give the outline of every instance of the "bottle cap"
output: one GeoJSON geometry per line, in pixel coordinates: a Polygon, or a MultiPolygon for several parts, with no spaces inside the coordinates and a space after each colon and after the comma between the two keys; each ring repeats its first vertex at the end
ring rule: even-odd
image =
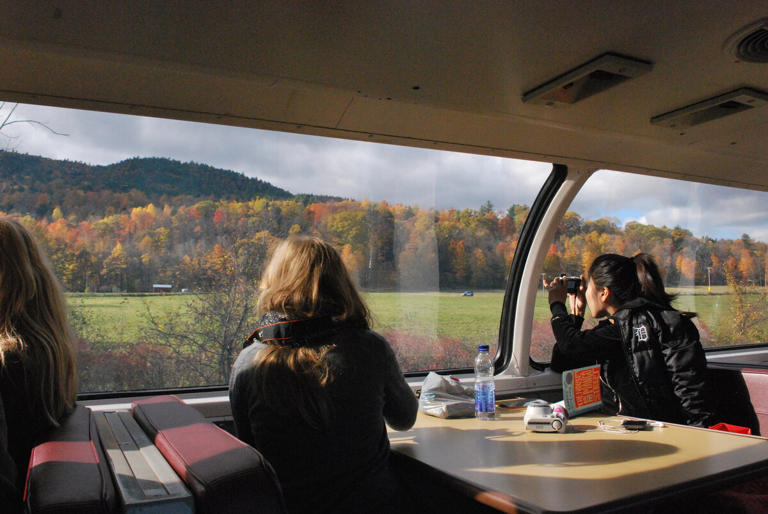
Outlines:
{"type": "Polygon", "coordinates": [[[481,344],[478,346],[478,350],[483,351],[488,351],[489,349],[489,345],[485,344],[481,344]]]}

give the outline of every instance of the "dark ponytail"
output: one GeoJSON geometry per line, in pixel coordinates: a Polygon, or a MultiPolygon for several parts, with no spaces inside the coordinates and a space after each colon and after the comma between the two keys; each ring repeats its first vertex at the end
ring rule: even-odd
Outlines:
{"type": "Polygon", "coordinates": [[[656,303],[668,308],[672,308],[671,304],[676,295],[668,294],[665,290],[659,269],[652,257],[648,254],[644,253],[640,253],[633,258],[637,272],[637,277],[641,287],[642,296],[648,300],[656,303]]]}
{"type": "Polygon", "coordinates": [[[588,275],[597,287],[608,287],[619,306],[627,302],[636,298],[641,295],[641,289],[633,259],[616,254],[604,254],[597,257],[589,268],[588,275]]]}
{"type": "Polygon", "coordinates": [[[632,258],[627,257],[616,254],[604,254],[597,257],[589,268],[588,275],[598,287],[607,287],[615,299],[618,307],[636,298],[641,296],[648,300],[661,305],[666,308],[671,308],[671,303],[675,297],[666,293],[661,277],[660,271],[650,255],[641,253],[632,258]]]}

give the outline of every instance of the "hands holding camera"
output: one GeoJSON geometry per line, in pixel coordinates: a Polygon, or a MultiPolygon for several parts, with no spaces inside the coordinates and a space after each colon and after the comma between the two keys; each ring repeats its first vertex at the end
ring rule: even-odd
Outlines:
{"type": "Polygon", "coordinates": [[[549,303],[560,302],[566,304],[566,297],[569,301],[570,309],[571,313],[581,316],[584,316],[586,304],[585,291],[586,288],[583,274],[579,276],[567,276],[563,273],[559,277],[555,277],[549,284],[545,279],[543,285],[548,290],[549,298],[549,303]]]}

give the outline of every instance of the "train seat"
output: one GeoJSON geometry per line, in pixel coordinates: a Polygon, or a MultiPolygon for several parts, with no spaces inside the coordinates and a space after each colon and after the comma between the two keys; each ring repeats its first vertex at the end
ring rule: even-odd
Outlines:
{"type": "MultiPolygon", "coordinates": [[[[713,385],[712,389],[715,411],[717,415],[717,421],[751,429],[752,435],[763,435],[768,428],[765,424],[762,431],[754,403],[759,406],[761,395],[768,400],[768,390],[760,391],[761,377],[750,377],[750,371],[761,371],[744,369],[738,366],[727,364],[709,365],[708,374],[708,381],[713,385]],[[752,386],[748,386],[747,379],[752,386]]],[[[768,379],[768,374],[762,377],[768,379]]]]}
{"type": "Polygon", "coordinates": [[[749,394],[749,398],[758,422],[760,435],[768,436],[768,369],[761,369],[745,368],[740,371],[749,394]]]}
{"type": "Polygon", "coordinates": [[[285,511],[281,490],[275,472],[268,462],[258,451],[207,420],[195,409],[174,396],[166,395],[139,400],[132,403],[132,414],[138,423],[189,488],[195,498],[196,511],[200,513],[281,513],[285,511]]]}
{"type": "MultiPolygon", "coordinates": [[[[768,369],[750,368],[741,368],[736,365],[720,364],[709,368],[710,380],[718,386],[714,389],[717,403],[717,410],[724,421],[751,429],[753,435],[768,436],[768,369]]],[[[768,512],[768,475],[734,484],[724,489],[710,493],[700,498],[688,498],[682,507],[688,510],[705,513],[714,512],[768,512]]]]}
{"type": "Polygon", "coordinates": [[[76,513],[91,514],[117,512],[117,500],[109,468],[103,453],[91,410],[79,404],[74,413],[52,432],[49,440],[33,448],[30,459],[24,495],[26,513],[76,513]]]}

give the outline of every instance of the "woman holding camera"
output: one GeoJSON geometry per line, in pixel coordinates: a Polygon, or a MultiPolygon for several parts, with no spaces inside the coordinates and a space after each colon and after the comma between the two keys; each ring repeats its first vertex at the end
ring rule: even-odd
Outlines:
{"type": "Polygon", "coordinates": [[[665,291],[659,270],[651,256],[641,253],[632,258],[611,254],[598,256],[588,270],[586,283],[582,275],[580,285],[569,295],[566,277],[557,277],[548,285],[550,308],[553,316],[551,322],[556,343],[553,349],[551,367],[555,372],[601,363],[601,378],[603,385],[603,402],[614,409],[618,414],[698,426],[708,426],[714,423],[705,381],[706,361],[697,330],[691,319],[692,315],[675,310],[670,304],[675,297],[665,291]],[[586,305],[594,318],[606,318],[593,329],[581,330],[586,305]],[[568,314],[565,303],[569,297],[572,314],[568,314]]]}
{"type": "Polygon", "coordinates": [[[398,479],[389,467],[389,443],[385,423],[396,430],[408,430],[415,422],[418,402],[405,380],[392,350],[386,340],[369,329],[370,313],[356,290],[339,255],[331,245],[317,238],[293,237],[279,244],[263,274],[258,305],[263,318],[234,364],[230,385],[230,397],[237,436],[263,453],[274,467],[282,486],[289,512],[408,512],[408,506],[398,479]]]}

